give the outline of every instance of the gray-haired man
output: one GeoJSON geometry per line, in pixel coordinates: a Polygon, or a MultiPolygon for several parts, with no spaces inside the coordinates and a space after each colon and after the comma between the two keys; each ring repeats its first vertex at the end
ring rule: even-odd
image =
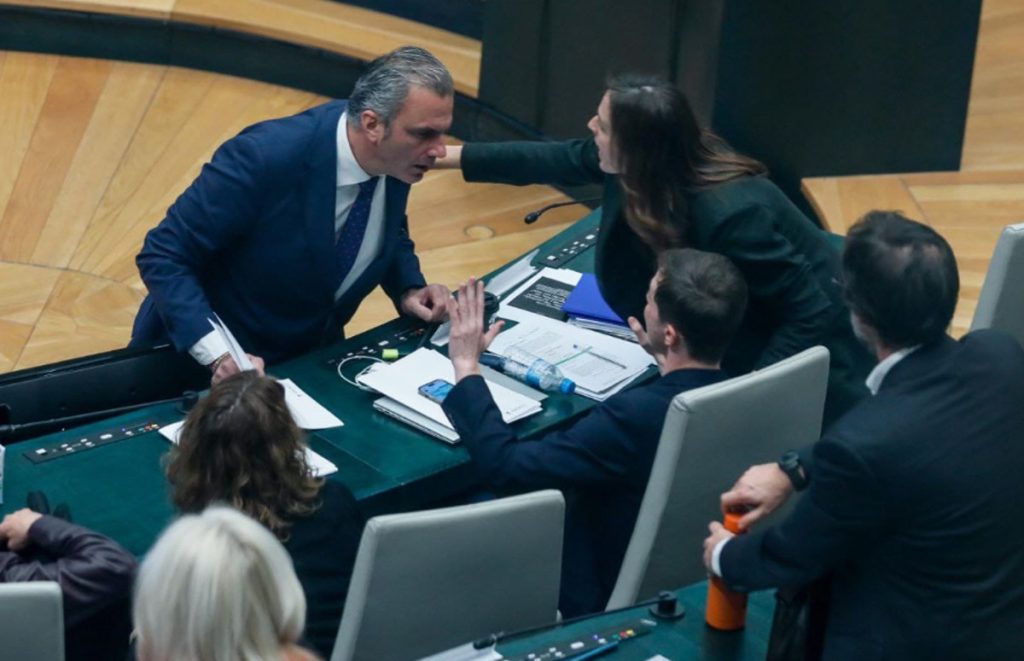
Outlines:
{"type": "Polygon", "coordinates": [[[420,48],[404,47],[372,61],[355,86],[350,101],[332,101],[299,114],[250,126],[220,147],[198,177],[168,210],[166,218],[148,234],[136,262],[149,292],[136,317],[131,346],[149,346],[169,341],[210,368],[215,381],[238,370],[218,333],[212,331],[209,321],[217,313],[258,365],[291,357],[338,338],[363,298],[380,283],[401,312],[431,322],[444,317],[448,292],[442,285],[426,285],[408,232],[405,208],[409,189],[445,152],[443,137],[452,122],[453,86],[449,72],[432,54],[420,48]]]}

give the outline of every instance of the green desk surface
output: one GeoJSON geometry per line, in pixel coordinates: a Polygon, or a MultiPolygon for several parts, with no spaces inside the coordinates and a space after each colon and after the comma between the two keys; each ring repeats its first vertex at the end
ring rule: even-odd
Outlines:
{"type": "MultiPolygon", "coordinates": [[[[358,336],[270,368],[273,376],[291,378],[306,392],[344,421],[344,427],[315,432],[309,436],[310,447],[337,465],[339,472],[329,478],[343,481],[362,503],[369,515],[423,508],[460,493],[474,485],[474,476],[466,450],[433,439],[371,409],[376,395],[359,390],[340,380],[328,360],[385,340],[402,349],[412,349],[416,340],[396,341],[396,335],[415,328],[415,321],[395,320],[358,336]]],[[[171,405],[154,406],[78,428],[11,445],[6,456],[3,514],[24,506],[27,491],[39,489],[45,491],[52,505],[67,501],[75,521],[109,535],[137,554],[143,554],[173,515],[161,462],[170,445],[156,431],[40,464],[30,462],[23,453],[100,431],[147,422],[170,423],[184,416],[171,405]]],[[[543,412],[514,425],[521,438],[536,436],[584,413],[595,403],[582,397],[553,394],[545,401],[543,412]]],[[[542,252],[583,230],[594,227],[600,219],[596,211],[541,246],[542,252]]],[[[592,269],[592,249],[576,257],[568,266],[584,271],[592,269]]]]}
{"type": "Polygon", "coordinates": [[[561,628],[499,644],[497,649],[504,657],[525,654],[542,646],[582,637],[596,631],[602,631],[644,617],[658,622],[656,628],[648,634],[624,641],[615,649],[599,657],[603,661],[645,661],[658,654],[672,661],[710,660],[751,661],[764,659],[774,610],[774,592],[764,591],[750,594],[745,629],[733,632],[722,632],[707,627],[704,620],[707,586],[706,580],[679,590],[677,594],[687,613],[681,620],[669,621],[651,618],[646,607],[639,607],[618,613],[598,616],[561,628]]]}

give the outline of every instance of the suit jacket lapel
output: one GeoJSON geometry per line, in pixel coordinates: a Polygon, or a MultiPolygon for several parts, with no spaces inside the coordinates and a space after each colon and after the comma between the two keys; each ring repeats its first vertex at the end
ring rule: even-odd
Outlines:
{"type": "Polygon", "coordinates": [[[326,293],[333,299],[334,291],[338,285],[339,271],[334,249],[334,228],[337,179],[337,143],[336,138],[337,124],[345,107],[345,103],[333,103],[325,106],[314,131],[306,161],[306,179],[304,229],[313,259],[311,265],[326,293]]]}

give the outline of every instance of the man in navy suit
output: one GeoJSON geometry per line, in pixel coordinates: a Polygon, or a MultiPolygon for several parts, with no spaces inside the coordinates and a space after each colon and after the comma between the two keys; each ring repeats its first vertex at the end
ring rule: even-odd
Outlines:
{"type": "Polygon", "coordinates": [[[794,488],[808,487],[790,515],[775,527],[735,537],[714,522],[704,546],[706,566],[735,590],[747,591],[779,586],[798,586],[831,574],[823,656],[827,659],[1018,659],[1024,651],[1024,537],[1021,508],[1024,498],[1024,350],[1010,336],[991,330],[975,331],[956,341],[945,334],[957,302],[959,283],[956,262],[948,243],[931,229],[892,212],[871,212],[849,231],[843,256],[843,276],[855,330],[880,361],[866,381],[872,394],[838,420],[809,451],[748,470],[722,500],[724,508],[753,507],[740,523],[747,526],[779,506],[794,488]]]}
{"type": "Polygon", "coordinates": [[[642,346],[657,360],[660,378],[612,396],[571,427],[536,440],[518,442],[514,430],[503,421],[479,371],[479,357],[500,330],[501,321],[483,332],[483,284],[470,280],[448,304],[451,323],[449,350],[457,383],[441,404],[458,432],[481,478],[490,488],[504,492],[556,488],[566,492],[567,510],[560,608],[566,617],[602,610],[612,590],[635,523],[669,405],[678,393],[725,379],[718,365],[744,314],[747,296],[745,280],[728,258],[687,248],[662,252],[658,270],[649,283],[643,324],[633,317],[628,320],[642,346]]]}
{"type": "Polygon", "coordinates": [[[239,370],[209,321],[218,315],[261,369],[264,359],[273,363],[342,337],[343,328],[365,296],[380,283],[402,313],[431,322],[444,318],[449,290],[440,285],[426,285],[409,234],[405,210],[409,189],[445,152],[443,137],[452,122],[453,84],[449,72],[433,55],[420,48],[404,47],[370,62],[348,101],[333,101],[291,117],[263,122],[249,127],[220,147],[198,177],[170,208],[165,219],[148,234],[136,262],[149,291],[135,320],[131,346],[148,346],[169,341],[180,351],[188,351],[202,364],[210,366],[215,381],[239,370]]]}

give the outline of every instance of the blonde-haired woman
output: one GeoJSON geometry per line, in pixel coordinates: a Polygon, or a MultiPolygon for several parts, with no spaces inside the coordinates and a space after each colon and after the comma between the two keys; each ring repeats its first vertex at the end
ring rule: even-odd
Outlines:
{"type": "Polygon", "coordinates": [[[199,514],[183,516],[165,530],[143,561],[137,580],[133,613],[136,630],[138,658],[142,661],[266,661],[270,660],[307,661],[318,658],[296,645],[303,628],[306,608],[305,597],[285,548],[265,527],[236,510],[216,505],[199,514]]]}

